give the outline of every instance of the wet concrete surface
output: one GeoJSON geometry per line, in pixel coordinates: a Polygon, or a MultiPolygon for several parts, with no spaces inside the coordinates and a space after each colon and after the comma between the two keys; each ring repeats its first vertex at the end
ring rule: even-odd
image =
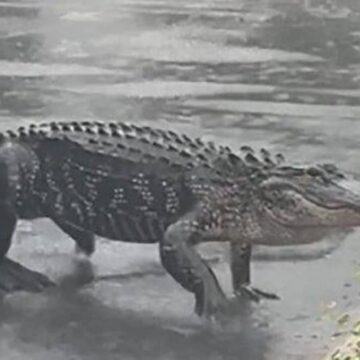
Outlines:
{"type": "MultiPolygon", "coordinates": [[[[360,5],[355,1],[343,1],[333,8],[325,8],[320,1],[305,9],[302,1],[210,1],[134,0],[24,1],[0,1],[0,130],[34,122],[58,120],[115,119],[145,123],[186,132],[238,148],[244,144],[282,152],[294,162],[335,162],[345,169],[359,174],[358,156],[360,128],[357,123],[360,112],[360,5]]],[[[18,293],[5,298],[0,308],[0,359],[95,359],[277,359],[317,359],[331,344],[342,337],[347,325],[340,325],[338,321],[344,313],[352,313],[360,303],[359,268],[359,230],[343,235],[334,234],[322,243],[306,247],[259,249],[253,265],[253,284],[279,294],[281,299],[247,307],[235,306],[227,323],[220,326],[205,324],[193,315],[193,299],[166,274],[160,265],[156,246],[123,244],[99,240],[91,265],[76,258],[72,241],[47,221],[41,220],[31,224],[20,223],[10,256],[33,269],[42,271],[61,285],[41,295],[18,293]]],[[[229,275],[226,248],[216,246],[203,248],[230,297],[229,275]]]]}

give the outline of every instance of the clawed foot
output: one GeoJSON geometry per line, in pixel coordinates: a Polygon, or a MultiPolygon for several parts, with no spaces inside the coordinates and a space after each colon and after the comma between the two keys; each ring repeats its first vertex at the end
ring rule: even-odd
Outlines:
{"type": "MultiPolygon", "coordinates": [[[[214,319],[217,315],[226,313],[226,310],[232,306],[229,305],[234,305],[232,301],[227,299],[224,293],[217,287],[213,285],[203,285],[202,291],[196,294],[196,301],[195,310],[196,314],[207,319],[214,319]]],[[[260,302],[261,299],[278,300],[281,298],[278,295],[271,293],[252,287],[248,285],[243,285],[236,292],[236,297],[241,299],[252,300],[250,301],[260,302]]]]}
{"type": "Polygon", "coordinates": [[[21,290],[32,292],[40,292],[44,290],[49,287],[56,285],[51,281],[44,275],[40,273],[33,271],[24,267],[18,263],[6,258],[4,258],[0,264],[0,293],[8,293],[21,290]]]}
{"type": "Polygon", "coordinates": [[[195,313],[199,316],[203,317],[207,319],[211,319],[215,317],[218,313],[225,309],[228,303],[228,301],[225,295],[222,290],[213,284],[206,284],[202,286],[202,290],[195,294],[196,301],[195,308],[195,313]]]}
{"type": "Polygon", "coordinates": [[[260,302],[261,299],[275,300],[279,300],[280,298],[277,294],[266,292],[262,290],[252,287],[248,285],[243,285],[238,289],[236,290],[235,295],[240,298],[247,299],[252,300],[250,301],[260,302]]]}

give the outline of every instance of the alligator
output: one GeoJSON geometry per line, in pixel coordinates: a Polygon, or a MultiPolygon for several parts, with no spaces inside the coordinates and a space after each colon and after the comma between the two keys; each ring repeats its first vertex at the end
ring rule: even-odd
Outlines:
{"type": "Polygon", "coordinates": [[[360,225],[360,195],[345,186],[346,176],[334,164],[286,166],[281,155],[273,156],[264,148],[257,155],[249,146],[244,146],[236,152],[229,148],[168,130],[120,122],[85,122],[54,122],[34,124],[5,132],[0,135],[0,290],[6,293],[17,290],[40,291],[54,284],[46,276],[31,270],[8,258],[7,254],[18,219],[50,218],[58,227],[75,241],[77,248],[90,256],[95,248],[95,236],[101,236],[112,240],[139,243],[158,243],[161,263],[170,276],[185,289],[195,295],[195,313],[206,318],[214,316],[227,306],[228,300],[209,264],[199,254],[196,245],[205,242],[228,242],[230,246],[230,265],[234,295],[258,301],[262,298],[278,298],[273,294],[254,288],[250,284],[251,249],[254,244],[273,245],[303,244],[318,241],[335,228],[350,228],[360,225]]]}

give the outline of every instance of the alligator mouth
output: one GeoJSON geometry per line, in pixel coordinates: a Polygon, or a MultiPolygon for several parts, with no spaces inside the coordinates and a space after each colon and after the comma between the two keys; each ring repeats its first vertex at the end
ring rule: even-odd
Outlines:
{"type": "Polygon", "coordinates": [[[341,211],[352,211],[360,214],[360,196],[351,190],[341,186],[337,185],[333,185],[328,188],[324,187],[320,187],[312,189],[310,188],[301,194],[306,200],[311,202],[317,206],[324,209],[328,210],[341,211]]]}
{"type": "Polygon", "coordinates": [[[296,231],[307,230],[334,229],[354,228],[360,226],[360,208],[347,205],[337,204],[329,204],[325,205],[322,203],[315,201],[311,198],[307,198],[310,204],[318,208],[314,210],[307,215],[303,215],[300,211],[298,216],[295,211],[288,218],[279,212],[277,213],[270,209],[266,209],[266,215],[275,223],[287,229],[296,229],[296,231]]]}
{"type": "Polygon", "coordinates": [[[350,202],[346,202],[344,201],[343,203],[339,202],[335,202],[331,203],[331,199],[330,201],[326,199],[320,199],[316,196],[303,193],[301,195],[308,201],[321,208],[328,210],[340,211],[341,210],[351,210],[360,213],[360,203],[358,204],[354,204],[350,202]]]}
{"type": "Polygon", "coordinates": [[[325,210],[344,211],[353,211],[360,214],[360,195],[359,195],[348,188],[348,184],[344,181],[340,182],[342,183],[321,185],[315,184],[308,184],[303,187],[300,187],[293,183],[289,182],[276,182],[267,184],[268,188],[283,190],[289,190],[302,196],[305,200],[314,205],[325,210]]]}
{"type": "Polygon", "coordinates": [[[266,208],[266,215],[275,223],[285,228],[291,229],[297,229],[297,231],[323,228],[334,229],[356,227],[360,226],[360,197],[351,191],[336,185],[331,185],[328,187],[316,186],[308,187],[304,189],[289,184],[281,189],[294,192],[294,197],[298,196],[302,199],[297,206],[291,207],[284,209],[275,206],[271,209],[266,208]]]}
{"type": "Polygon", "coordinates": [[[263,225],[267,231],[263,237],[259,240],[259,244],[274,246],[282,246],[305,245],[316,243],[327,239],[331,236],[336,235],[336,237],[342,234],[351,232],[355,226],[342,226],[331,224],[321,224],[314,222],[310,224],[296,222],[296,218],[293,222],[288,222],[286,219],[279,217],[268,209],[267,209],[266,214],[263,214],[263,225]]]}

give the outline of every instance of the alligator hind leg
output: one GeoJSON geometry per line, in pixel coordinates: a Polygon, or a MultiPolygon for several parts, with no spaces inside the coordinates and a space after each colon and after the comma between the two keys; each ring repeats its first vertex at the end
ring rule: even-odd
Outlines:
{"type": "Polygon", "coordinates": [[[16,224],[17,219],[15,213],[11,207],[7,202],[2,201],[0,204],[0,292],[2,293],[11,292],[17,290],[25,290],[34,292],[43,290],[45,288],[54,284],[47,278],[47,277],[39,273],[32,271],[13,261],[5,257],[10,247],[12,237],[16,224]]]}
{"type": "Polygon", "coordinates": [[[200,316],[210,317],[226,306],[227,300],[213,272],[209,267],[196,252],[193,245],[196,242],[192,238],[195,229],[191,229],[191,225],[186,221],[180,221],[169,227],[165,233],[164,239],[160,243],[160,255],[162,263],[165,268],[174,279],[187,290],[195,294],[195,312],[200,316]]]}
{"type": "Polygon", "coordinates": [[[270,299],[280,299],[276,294],[270,293],[264,291],[250,286],[250,274],[251,248],[251,244],[243,244],[238,242],[232,241],[231,244],[231,258],[230,265],[232,277],[232,281],[234,292],[237,295],[241,297],[246,297],[254,301],[258,302],[261,298],[270,299]]]}
{"type": "Polygon", "coordinates": [[[68,222],[64,220],[54,219],[53,220],[58,227],[64,232],[74,240],[76,244],[76,251],[84,254],[88,256],[91,256],[95,250],[95,238],[94,234],[68,222]]]}

